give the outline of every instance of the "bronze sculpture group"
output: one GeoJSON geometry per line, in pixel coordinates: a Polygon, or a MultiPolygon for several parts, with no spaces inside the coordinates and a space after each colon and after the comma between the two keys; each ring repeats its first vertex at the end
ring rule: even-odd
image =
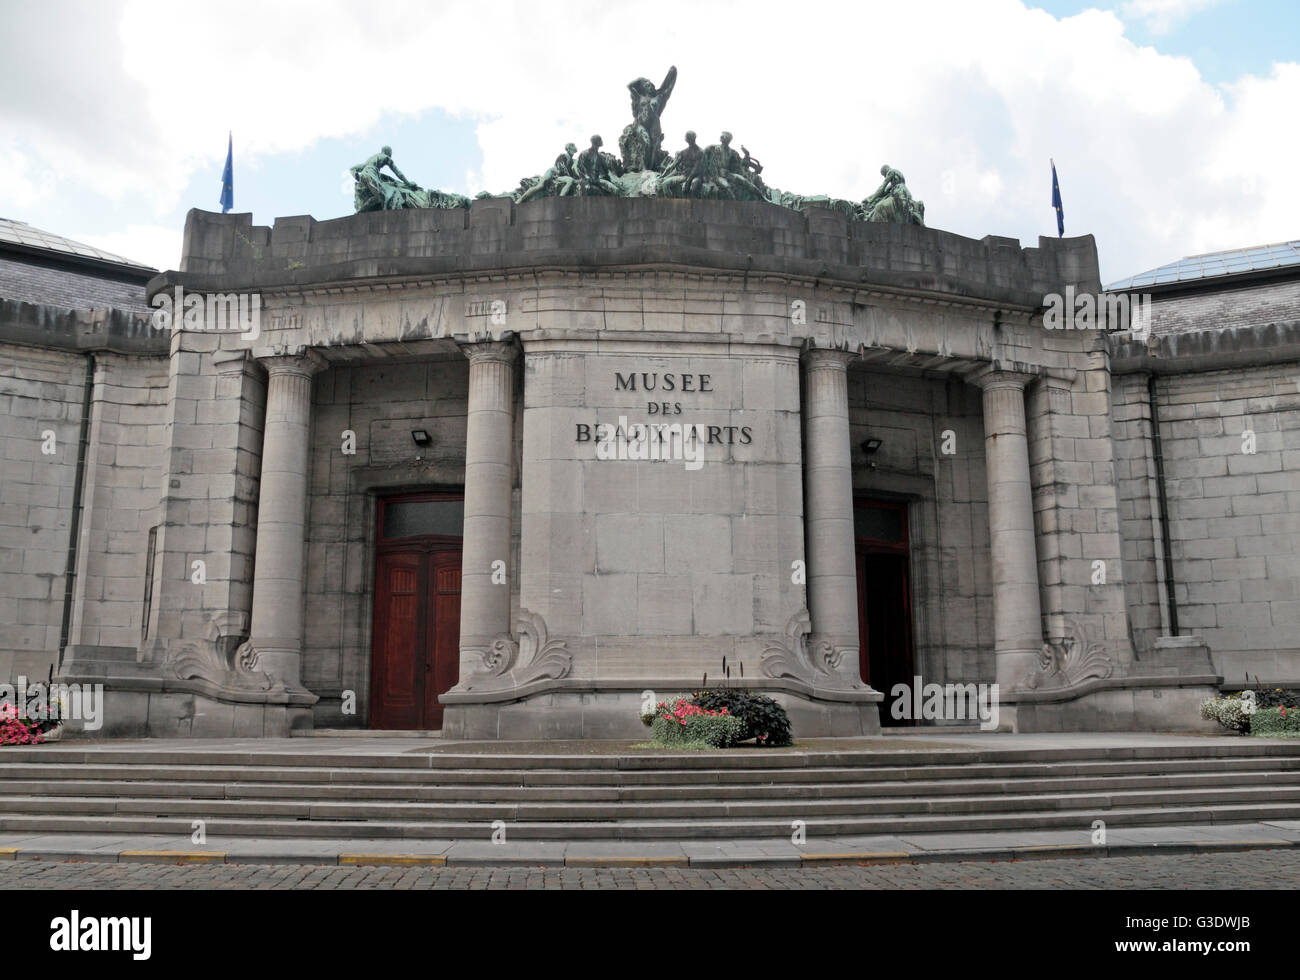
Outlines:
{"type": "MultiPolygon", "coordinates": [[[[604,151],[600,135],[591,136],[589,147],[579,154],[571,142],[542,175],[524,178],[511,196],[518,204],[541,197],[595,196],[692,198],[766,202],[796,209],[817,205],[838,210],[853,220],[924,225],[924,204],[911,196],[901,172],[885,164],[880,171],[884,180],[876,192],[860,202],[819,196],[809,197],[782,192],[763,183],[761,163],[742,145],[739,153],[731,145],[732,133],[722,132],[717,143],[701,149],[692,130],[685,134],[686,146],[675,154],[664,150],[660,119],[676,82],[677,71],[673,66],[660,86],[643,77],[629,83],[633,120],[624,129],[619,140],[620,157],[604,151]]],[[[464,196],[423,189],[406,178],[394,164],[388,147],[351,169],[356,182],[355,201],[356,211],[467,207],[470,201],[464,196]]]]}

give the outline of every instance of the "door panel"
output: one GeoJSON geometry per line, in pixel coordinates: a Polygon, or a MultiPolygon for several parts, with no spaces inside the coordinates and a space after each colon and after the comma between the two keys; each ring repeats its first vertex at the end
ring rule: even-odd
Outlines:
{"type": "Polygon", "coordinates": [[[436,698],[451,688],[458,680],[459,658],[461,567],[461,551],[432,552],[429,556],[429,579],[428,608],[432,611],[428,647],[432,661],[428,664],[425,713],[428,728],[442,728],[444,706],[436,698]]]}
{"type": "Polygon", "coordinates": [[[372,655],[372,696],[371,727],[398,729],[418,727],[424,698],[424,625],[421,604],[424,555],[409,551],[377,555],[374,641],[372,655]]]}

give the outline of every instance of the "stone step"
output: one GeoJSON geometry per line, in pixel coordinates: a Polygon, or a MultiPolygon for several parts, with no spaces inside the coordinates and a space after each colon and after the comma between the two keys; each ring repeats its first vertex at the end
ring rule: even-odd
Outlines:
{"type": "MultiPolygon", "coordinates": [[[[1273,803],[1119,809],[1099,808],[1028,813],[888,816],[882,817],[831,817],[805,821],[808,837],[884,835],[1012,830],[1078,829],[1082,841],[1086,840],[1094,820],[1104,820],[1109,828],[1173,825],[1216,825],[1300,818],[1300,803],[1273,803]]],[[[776,818],[709,820],[613,820],[524,823],[506,823],[507,839],[570,841],[581,840],[790,839],[792,819],[776,818]]],[[[490,823],[458,821],[427,822],[265,819],[257,820],[223,818],[206,820],[208,847],[218,847],[220,837],[369,839],[490,840],[493,829],[490,823]]],[[[190,818],[152,817],[141,815],[17,815],[0,808],[0,833],[143,834],[189,838],[193,830],[190,818]]]]}
{"type": "MultiPolygon", "coordinates": [[[[156,765],[193,765],[332,768],[526,770],[614,770],[619,772],[649,770],[740,770],[788,768],[965,765],[991,763],[1203,759],[1208,750],[1191,736],[1185,745],[1159,745],[1018,749],[876,750],[823,752],[747,749],[722,753],[707,752],[642,755],[566,755],[505,753],[497,754],[435,752],[368,753],[296,752],[105,747],[107,743],[5,747],[6,762],[156,765]]],[[[1243,739],[1215,744],[1213,751],[1217,758],[1276,757],[1300,758],[1300,748],[1289,740],[1243,739]]]]}
{"type": "Polygon", "coordinates": [[[219,780],[89,779],[0,779],[0,799],[9,796],[146,798],[437,801],[453,802],[610,801],[872,798],[896,796],[939,796],[1054,793],[1156,789],[1234,788],[1252,784],[1300,786],[1300,770],[1236,771],[1208,773],[1147,773],[1105,776],[1060,776],[1032,778],[921,780],[812,783],[788,782],[700,785],[651,784],[630,786],[540,785],[444,785],[369,783],[228,782],[219,780]]]}
{"type": "Polygon", "coordinates": [[[902,814],[981,814],[1067,810],[1294,802],[1300,806],[1300,786],[1260,786],[1208,788],[963,796],[855,798],[724,800],[703,799],[656,801],[417,802],[364,800],[334,801],[278,799],[216,799],[8,796],[0,799],[0,810],[14,814],[138,814],[154,817],[190,817],[208,820],[221,817],[292,818],[301,820],[382,821],[473,821],[546,822],[730,819],[766,816],[805,819],[825,817],[865,817],[902,814]]]}
{"type": "MultiPolygon", "coordinates": [[[[757,770],[659,770],[637,771],[502,769],[443,770],[366,768],[338,770],[323,766],[201,765],[178,765],[107,763],[61,764],[0,761],[0,790],[10,779],[84,779],[176,781],[334,783],[533,786],[564,785],[598,786],[802,783],[889,781],[928,781],[948,779],[989,779],[1121,776],[1127,774],[1156,776],[1183,773],[1300,771],[1300,752],[1292,757],[1261,757],[1022,763],[992,763],[981,765],[908,767],[888,766],[807,767],[757,770]]],[[[8,748],[0,759],[10,759],[8,748]]]]}

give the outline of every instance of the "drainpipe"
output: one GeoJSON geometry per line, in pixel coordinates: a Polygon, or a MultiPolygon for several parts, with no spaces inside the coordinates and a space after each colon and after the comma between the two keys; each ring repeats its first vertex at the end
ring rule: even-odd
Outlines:
{"type": "Polygon", "coordinates": [[[74,483],[74,492],[65,573],[65,591],[63,603],[61,631],[57,659],[58,665],[61,670],[65,648],[68,644],[79,546],[79,533],[86,461],[88,451],[90,419],[93,399],[95,360],[94,352],[87,355],[77,461],[74,483]]]}
{"type": "Polygon", "coordinates": [[[1178,612],[1175,597],[1175,587],[1168,516],[1169,511],[1163,460],[1158,401],[1156,390],[1156,374],[1149,374],[1146,382],[1150,409],[1152,450],[1156,473],[1159,515],[1163,548],[1163,562],[1170,631],[1172,636],[1179,636],[1178,612]]]}

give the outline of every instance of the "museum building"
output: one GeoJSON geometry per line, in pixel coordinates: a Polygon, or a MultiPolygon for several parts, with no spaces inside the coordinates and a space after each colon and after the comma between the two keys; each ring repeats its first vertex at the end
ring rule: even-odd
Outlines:
{"type": "Polygon", "coordinates": [[[0,676],[106,685],[105,734],[282,735],[301,727],[439,730],[454,738],[635,737],[641,701],[723,682],[772,694],[787,706],[797,736],[864,734],[891,723],[896,684],[998,684],[1001,726],[1022,731],[1202,728],[1197,705],[1222,684],[1300,682],[1300,248],[1295,244],[1191,259],[1123,282],[1079,330],[1053,321],[1052,297],[1103,294],[1093,238],[971,239],[914,224],[858,222],[835,208],[734,200],[554,196],[368,211],[328,221],[190,211],[179,270],[157,274],[115,256],[77,256],[75,242],[0,243],[0,398],[6,406],[0,547],[0,676]],[[78,296],[32,272],[47,267],[106,285],[78,296]]]}

